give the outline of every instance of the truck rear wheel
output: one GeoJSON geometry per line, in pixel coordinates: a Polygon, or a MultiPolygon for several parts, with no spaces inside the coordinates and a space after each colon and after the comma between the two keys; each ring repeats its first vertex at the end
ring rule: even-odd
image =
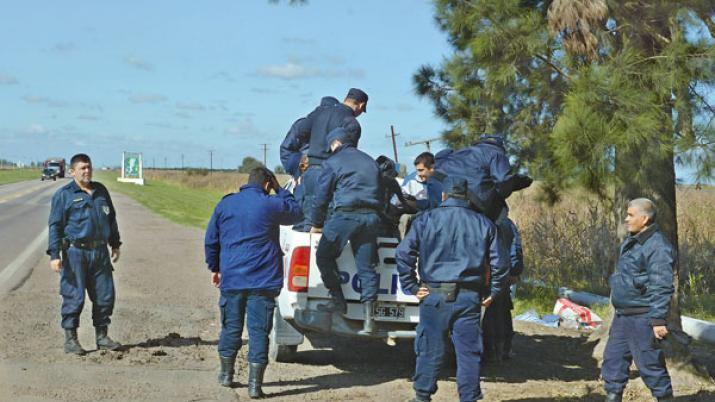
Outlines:
{"type": "Polygon", "coordinates": [[[278,341],[277,331],[285,330],[288,328],[295,331],[281,316],[278,308],[276,307],[274,311],[273,323],[273,327],[269,336],[269,360],[275,362],[291,362],[296,357],[298,345],[291,345],[279,344],[278,341]]]}

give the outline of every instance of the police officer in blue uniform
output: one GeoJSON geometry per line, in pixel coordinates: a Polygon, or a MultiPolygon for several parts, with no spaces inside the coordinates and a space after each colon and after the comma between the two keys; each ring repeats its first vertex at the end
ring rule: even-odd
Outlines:
{"type": "MultiPolygon", "coordinates": [[[[314,204],[313,197],[317,190],[321,167],[323,163],[331,154],[330,145],[327,140],[327,136],[334,128],[343,127],[351,136],[356,148],[361,135],[361,127],[356,118],[366,111],[368,96],[364,91],[356,88],[351,88],[342,102],[332,106],[320,107],[308,115],[305,119],[304,126],[310,128],[310,136],[308,152],[309,160],[309,167],[303,176],[304,193],[306,201],[305,205],[310,206],[314,204]]],[[[309,215],[309,211],[304,211],[305,215],[309,215]]]]}
{"type": "MultiPolygon", "coordinates": [[[[287,173],[296,178],[300,175],[299,166],[301,158],[307,151],[309,146],[311,131],[311,120],[304,117],[297,120],[293,123],[280,147],[280,158],[283,166],[287,173]]],[[[340,102],[335,98],[331,96],[322,97],[320,104],[311,114],[316,114],[319,110],[331,107],[336,105],[340,102]]]]}
{"type": "Polygon", "coordinates": [[[275,299],[279,294],[283,283],[283,262],[279,239],[279,226],[295,224],[302,219],[302,212],[292,194],[280,186],[272,172],[264,167],[258,167],[250,171],[248,183],[240,188],[239,192],[225,196],[217,205],[207,227],[205,238],[205,255],[212,282],[221,292],[219,303],[222,327],[218,347],[221,369],[218,379],[220,384],[227,387],[232,386],[236,356],[241,346],[241,336],[246,318],[249,336],[248,354],[249,368],[248,394],[252,398],[260,398],[264,396],[262,389],[263,378],[268,361],[268,337],[272,328],[275,299]],[[268,195],[272,189],[277,195],[268,195]]]}
{"type": "Polygon", "coordinates": [[[354,254],[361,286],[361,300],[364,310],[364,326],[359,334],[368,335],[374,332],[375,326],[373,314],[374,302],[377,298],[379,277],[376,271],[377,259],[377,233],[380,223],[379,211],[381,207],[380,182],[380,175],[376,161],[365,153],[356,149],[356,140],[352,134],[343,128],[337,128],[328,135],[327,140],[333,154],[323,162],[313,206],[306,214],[311,224],[313,233],[322,232],[316,253],[316,260],[324,284],[329,291],[331,298],[329,303],[319,305],[320,310],[346,314],[347,307],[342,290],[338,267],[336,261],[349,240],[354,254]],[[326,214],[330,203],[332,210],[326,223],[326,214]]]}
{"type": "MultiPolygon", "coordinates": [[[[509,291],[504,291],[496,297],[490,306],[486,310],[482,321],[484,353],[484,361],[491,360],[499,363],[504,359],[511,358],[512,343],[514,335],[511,313],[513,305],[509,291]]],[[[509,273],[509,284],[516,284],[524,268],[523,254],[520,234],[512,219],[506,218],[512,233],[512,243],[505,246],[509,251],[510,268],[509,273]]]]}
{"type": "Polygon", "coordinates": [[[669,334],[666,324],[670,302],[674,292],[673,279],[673,267],[675,259],[673,247],[660,230],[656,221],[656,210],[652,201],[640,197],[629,202],[625,221],[629,235],[621,245],[616,270],[609,279],[611,290],[611,300],[616,312],[612,322],[601,371],[601,375],[605,382],[608,402],[620,402],[625,387],[629,379],[629,370],[633,359],[644,382],[658,401],[672,400],[673,393],[671,380],[666,367],[664,355],[659,342],[669,334]]]}
{"type": "Polygon", "coordinates": [[[64,352],[82,355],[86,353],[78,341],[77,334],[86,291],[92,303],[92,318],[96,334],[96,347],[101,350],[118,350],[122,345],[108,337],[108,327],[115,303],[115,292],[112,262],[118,262],[121,242],[116,219],[116,213],[109,192],[101,183],[92,181],[92,164],[89,156],[85,154],[77,154],[70,159],[70,172],[74,180],[57,191],[53,196],[48,224],[49,228],[49,243],[47,253],[50,257],[50,267],[55,272],[60,273],[60,294],[62,295],[61,324],[65,331],[64,352]],[[111,247],[111,261],[108,246],[111,247]]]}
{"type": "Polygon", "coordinates": [[[416,393],[415,402],[431,401],[431,397],[437,390],[437,381],[450,332],[457,359],[457,383],[460,401],[474,401],[482,398],[480,383],[480,362],[482,351],[480,331],[480,305],[488,306],[504,289],[509,266],[498,240],[495,225],[483,215],[471,209],[467,200],[467,181],[462,178],[446,178],[444,187],[445,195],[441,205],[422,214],[413,222],[413,226],[396,250],[397,267],[402,288],[420,299],[420,318],[415,339],[416,367],[413,387],[416,393]],[[486,268],[490,275],[489,294],[479,294],[486,276],[486,268]]]}

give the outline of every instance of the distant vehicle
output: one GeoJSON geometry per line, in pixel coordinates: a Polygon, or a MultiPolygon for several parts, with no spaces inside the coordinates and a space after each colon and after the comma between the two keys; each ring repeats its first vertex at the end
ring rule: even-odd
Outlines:
{"type": "Polygon", "coordinates": [[[59,174],[59,170],[57,168],[53,167],[48,167],[50,168],[44,168],[42,172],[41,181],[47,180],[51,180],[56,181],[59,174]]]}
{"type": "Polygon", "coordinates": [[[57,157],[58,158],[48,158],[44,163],[43,168],[55,168],[58,172],[57,177],[64,178],[65,176],[65,159],[57,157]]]}

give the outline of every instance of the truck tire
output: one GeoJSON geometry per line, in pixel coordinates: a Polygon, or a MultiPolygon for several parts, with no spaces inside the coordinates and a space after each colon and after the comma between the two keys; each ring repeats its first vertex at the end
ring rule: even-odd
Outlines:
{"type": "Polygon", "coordinates": [[[276,307],[274,311],[273,326],[269,338],[269,360],[273,362],[290,362],[296,357],[298,345],[288,345],[278,344],[276,337],[276,331],[279,326],[287,326],[291,325],[284,321],[280,314],[279,309],[276,307]]]}

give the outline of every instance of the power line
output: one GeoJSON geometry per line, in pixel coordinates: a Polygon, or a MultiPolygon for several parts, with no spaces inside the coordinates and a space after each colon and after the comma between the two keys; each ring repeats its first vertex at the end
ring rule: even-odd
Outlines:
{"type": "Polygon", "coordinates": [[[442,137],[434,138],[424,140],[410,141],[409,141],[405,143],[405,147],[407,147],[421,144],[425,144],[427,148],[428,152],[431,152],[431,143],[433,142],[437,142],[442,141],[442,140],[442,137]]]}

